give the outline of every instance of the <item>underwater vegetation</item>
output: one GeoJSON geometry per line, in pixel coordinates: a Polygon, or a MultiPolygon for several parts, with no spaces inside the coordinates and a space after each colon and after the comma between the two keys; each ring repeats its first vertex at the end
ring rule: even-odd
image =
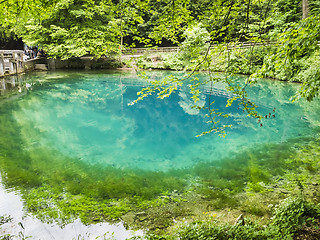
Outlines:
{"type": "Polygon", "coordinates": [[[320,139],[306,138],[295,139],[279,144],[262,144],[258,147],[235,154],[231,157],[212,162],[201,162],[190,168],[172,170],[164,172],[158,171],[149,171],[138,169],[120,169],[115,167],[89,164],[79,160],[61,155],[55,150],[47,148],[36,148],[31,151],[25,151],[19,137],[19,127],[14,125],[12,121],[1,118],[1,126],[7,126],[0,130],[6,134],[0,136],[1,152],[0,164],[2,175],[2,182],[8,187],[14,187],[22,190],[26,208],[45,221],[57,221],[63,224],[78,217],[85,223],[108,220],[117,220],[130,211],[136,211],[164,205],[173,201],[186,201],[187,195],[191,192],[199,194],[202,199],[209,202],[206,208],[213,209],[221,209],[229,207],[243,208],[250,213],[258,216],[266,214],[269,210],[254,202],[249,203],[248,197],[239,198],[238,194],[245,192],[252,194],[274,192],[277,187],[269,187],[282,180],[283,189],[294,189],[298,181],[307,186],[310,178],[318,173],[319,162],[309,157],[320,153],[319,145],[320,139]],[[177,193],[176,199],[171,197],[171,193],[177,193]]]}

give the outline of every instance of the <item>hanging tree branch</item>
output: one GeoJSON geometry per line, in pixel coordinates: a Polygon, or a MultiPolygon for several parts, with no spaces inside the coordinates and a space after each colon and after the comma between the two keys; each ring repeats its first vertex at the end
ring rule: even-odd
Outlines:
{"type": "MultiPolygon", "coordinates": [[[[158,98],[163,98],[168,97],[174,92],[187,80],[190,79],[190,92],[195,105],[192,107],[201,110],[207,110],[208,123],[213,124],[209,130],[198,135],[201,136],[213,132],[217,133],[222,136],[226,135],[225,130],[227,127],[231,127],[231,125],[223,124],[217,117],[229,118],[229,115],[224,113],[213,107],[214,101],[212,98],[213,86],[214,82],[224,82],[226,85],[226,90],[230,92],[233,96],[229,98],[226,104],[227,107],[232,105],[235,100],[239,100],[238,104],[240,108],[250,116],[258,119],[258,123],[262,126],[261,121],[263,117],[258,113],[256,104],[250,100],[245,89],[251,84],[251,76],[248,77],[242,86],[238,83],[236,83],[231,79],[235,72],[230,68],[231,58],[230,60],[231,52],[238,48],[233,45],[236,43],[245,35],[249,34],[249,28],[252,0],[246,0],[247,4],[245,6],[245,12],[244,31],[238,32],[237,38],[230,42],[226,42],[233,33],[232,30],[236,28],[228,28],[230,23],[235,20],[230,17],[237,17],[241,12],[242,5],[234,1],[228,2],[226,6],[227,8],[222,20],[216,30],[211,30],[211,38],[205,51],[202,55],[196,56],[195,62],[190,73],[188,73],[181,78],[171,76],[165,79],[150,81],[151,85],[141,90],[138,94],[138,98],[130,104],[134,104],[139,101],[152,94],[157,93],[158,98]],[[221,78],[213,77],[210,68],[212,61],[213,53],[217,54],[216,57],[219,57],[224,51],[226,54],[225,78],[221,78]],[[207,106],[197,106],[196,102],[199,101],[200,87],[210,83],[210,88],[207,106]],[[205,64],[208,64],[209,68],[209,79],[205,80],[200,80],[193,75],[205,64]],[[216,37],[222,36],[224,33],[228,34],[222,44],[218,44],[214,51],[211,52],[216,37]]],[[[249,50],[249,56],[245,57],[248,62],[249,69],[252,70],[253,50],[256,45],[255,41],[249,50]]],[[[260,39],[253,39],[257,41],[261,40],[261,31],[259,30],[260,39]]],[[[268,8],[270,1],[269,0],[267,8],[268,8]]],[[[267,14],[263,14],[265,15],[264,22],[267,14]]],[[[226,2],[221,3],[225,4],[226,2]]]]}

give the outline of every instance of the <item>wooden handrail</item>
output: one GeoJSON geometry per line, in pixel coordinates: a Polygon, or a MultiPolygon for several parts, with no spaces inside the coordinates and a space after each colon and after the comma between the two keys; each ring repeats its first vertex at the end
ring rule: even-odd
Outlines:
{"type": "MultiPolygon", "coordinates": [[[[149,48],[133,48],[127,49],[123,51],[123,55],[138,55],[147,53],[151,53],[172,52],[178,52],[180,49],[180,47],[153,47],[149,48]]],[[[228,47],[231,48],[248,48],[254,46],[276,45],[276,42],[266,42],[262,43],[246,42],[240,42],[228,47]]],[[[214,48],[218,46],[219,45],[214,45],[210,48],[214,48]]]]}

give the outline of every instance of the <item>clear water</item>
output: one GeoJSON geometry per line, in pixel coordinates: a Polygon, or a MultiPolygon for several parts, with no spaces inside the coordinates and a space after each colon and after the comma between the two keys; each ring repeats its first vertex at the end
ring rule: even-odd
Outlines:
{"type": "MultiPolygon", "coordinates": [[[[305,139],[315,137],[319,132],[319,101],[307,102],[302,100],[293,104],[290,100],[298,85],[268,80],[261,80],[248,90],[250,97],[259,107],[259,112],[263,115],[275,114],[274,118],[264,119],[262,128],[254,118],[249,118],[236,106],[225,108],[226,102],[230,95],[224,91],[222,85],[215,85],[212,93],[208,86],[202,89],[203,93],[200,97],[199,105],[208,104],[209,99],[214,100],[214,107],[230,113],[230,118],[221,120],[225,124],[233,124],[225,139],[213,134],[197,138],[196,135],[210,128],[205,117],[206,112],[198,111],[191,108],[190,92],[187,83],[171,96],[161,101],[152,95],[132,106],[127,105],[137,98],[137,92],[149,84],[130,72],[67,72],[34,73],[2,80],[0,100],[0,169],[4,188],[32,189],[43,185],[57,188],[74,195],[84,195],[99,199],[109,199],[133,196],[154,197],[165,191],[180,190],[186,185],[184,181],[192,176],[201,178],[213,185],[222,179],[229,183],[233,181],[242,189],[247,179],[247,168],[253,165],[262,167],[265,172],[275,170],[281,166],[281,161],[293,152],[291,146],[305,139]],[[212,166],[216,163],[222,164],[214,170],[212,166]]],[[[167,72],[149,72],[150,79],[158,79],[173,73],[167,72]]],[[[206,74],[199,74],[198,78],[205,78],[206,74]]],[[[228,184],[231,189],[236,185],[228,184]]]]}
{"type": "MultiPolygon", "coordinates": [[[[20,128],[20,135],[25,151],[41,147],[54,149],[63,155],[79,159],[85,163],[109,165],[120,168],[140,168],[146,170],[164,170],[189,167],[200,161],[214,161],[245,148],[265,142],[280,142],[298,136],[312,134],[312,128],[319,125],[313,107],[316,103],[311,104],[304,102],[292,104],[289,100],[295,89],[294,85],[271,81],[262,81],[251,89],[253,100],[258,104],[260,112],[264,115],[270,113],[275,114],[275,119],[265,119],[261,128],[255,119],[247,118],[242,112],[235,107],[229,107],[232,117],[228,119],[221,119],[226,123],[234,126],[229,132],[225,140],[214,134],[200,138],[194,137],[211,126],[205,123],[204,113],[191,109],[192,103],[189,99],[190,95],[188,87],[184,87],[167,99],[159,100],[152,96],[133,106],[127,105],[137,97],[136,93],[146,84],[136,79],[135,74],[103,73],[68,73],[51,73],[44,75],[28,75],[28,81],[34,86],[26,94],[10,102],[10,108],[6,102],[1,105],[1,118],[12,119],[20,128]]],[[[215,99],[215,105],[224,110],[228,94],[223,92],[218,85],[210,99],[215,99]]],[[[200,104],[205,104],[209,97],[208,93],[201,96],[200,104]]],[[[166,73],[150,73],[155,78],[166,73]]]]}
{"type": "Polygon", "coordinates": [[[34,216],[25,213],[23,206],[23,202],[20,196],[20,193],[12,189],[6,189],[0,182],[0,216],[11,216],[12,221],[2,225],[0,228],[0,237],[9,234],[14,237],[10,239],[23,239],[21,233],[26,239],[57,240],[86,239],[112,239],[123,240],[128,239],[134,236],[140,236],[144,234],[141,230],[137,231],[127,230],[121,222],[114,224],[104,223],[85,225],[78,219],[73,222],[66,225],[62,228],[58,225],[54,223],[48,223],[42,222],[34,216]],[[23,228],[17,223],[21,222],[23,228]]]}

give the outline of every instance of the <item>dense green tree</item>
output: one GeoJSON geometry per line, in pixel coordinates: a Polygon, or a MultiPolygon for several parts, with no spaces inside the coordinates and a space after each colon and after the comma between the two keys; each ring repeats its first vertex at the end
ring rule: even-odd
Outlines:
{"type": "Polygon", "coordinates": [[[65,59],[87,55],[98,57],[102,55],[111,55],[117,53],[121,44],[121,39],[127,34],[129,30],[134,31],[130,26],[142,21],[141,17],[137,12],[138,10],[136,6],[140,7],[144,6],[138,1],[121,1],[115,4],[111,1],[75,0],[63,0],[54,5],[54,9],[41,22],[36,18],[30,18],[22,27],[21,25],[18,32],[23,38],[27,44],[33,46],[37,45],[45,50],[49,56],[65,59]]]}
{"type": "Polygon", "coordinates": [[[210,41],[210,36],[208,31],[204,28],[203,28],[201,24],[198,24],[198,25],[191,27],[186,30],[184,34],[185,38],[181,45],[181,57],[185,60],[189,61],[196,57],[204,54],[207,48],[210,41]]]}
{"type": "Polygon", "coordinates": [[[320,30],[320,20],[319,16],[311,16],[297,23],[283,33],[278,35],[278,41],[279,47],[277,47],[274,53],[270,53],[265,62],[261,71],[265,75],[278,78],[282,78],[284,80],[295,80],[303,83],[301,89],[296,95],[294,99],[298,99],[304,96],[307,100],[311,100],[319,94],[320,84],[320,74],[319,70],[320,62],[319,52],[320,30]]]}

